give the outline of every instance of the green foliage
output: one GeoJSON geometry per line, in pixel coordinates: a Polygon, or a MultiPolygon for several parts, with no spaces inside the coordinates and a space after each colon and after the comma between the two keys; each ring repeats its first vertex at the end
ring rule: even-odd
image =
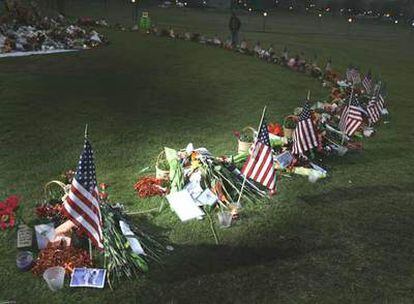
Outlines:
{"type": "MultiPolygon", "coordinates": [[[[317,55],[321,66],[331,56],[334,68],[343,71],[351,62],[382,76],[387,82],[392,123],[379,126],[375,138],[364,140],[364,150],[325,162],[330,178],[312,185],[306,179],[282,177],[278,195],[272,198],[270,203],[246,204],[239,222],[229,229],[216,229],[221,246],[215,246],[208,220],[183,223],[166,207],[162,213],[149,216],[148,220],[164,232],[175,249],[164,261],[164,266],[151,265],[150,271],[136,280],[124,281],[112,290],[69,289],[67,281],[64,290],[52,294],[41,278],[17,271],[15,264],[15,234],[0,233],[0,300],[14,300],[18,303],[186,303],[191,299],[197,303],[411,303],[413,280],[413,197],[412,168],[414,164],[412,125],[414,110],[412,100],[413,41],[408,32],[380,25],[356,24],[348,33],[348,25],[341,20],[324,20],[321,25],[311,18],[274,13],[267,20],[268,33],[259,32],[263,19],[241,15],[243,25],[241,35],[252,41],[260,40],[264,46],[273,43],[277,52],[287,45],[292,55],[302,50],[309,56],[317,55]]],[[[111,200],[124,202],[132,212],[160,206],[161,199],[138,200],[133,190],[140,169],[152,164],[156,155],[165,145],[179,149],[191,141],[196,146],[206,146],[216,156],[237,150],[232,131],[242,126],[257,125],[264,105],[268,105],[268,121],[280,121],[302,103],[307,90],[311,89],[311,99],[319,99],[327,93],[316,80],[248,57],[187,42],[107,30],[112,45],[98,50],[48,56],[0,60],[0,197],[15,193],[22,196],[26,219],[32,224],[34,217],[32,209],[43,196],[43,185],[53,177],[75,166],[82,147],[84,124],[89,123],[89,135],[95,151],[98,181],[111,184],[111,200]]],[[[228,12],[150,9],[150,16],[159,23],[209,34],[227,35],[228,12]]],[[[102,3],[72,1],[71,15],[104,16],[102,3]]],[[[123,3],[118,8],[113,1],[109,15],[112,21],[129,22],[131,10],[123,3]]],[[[140,228],[142,221],[133,220],[140,228]]]]}

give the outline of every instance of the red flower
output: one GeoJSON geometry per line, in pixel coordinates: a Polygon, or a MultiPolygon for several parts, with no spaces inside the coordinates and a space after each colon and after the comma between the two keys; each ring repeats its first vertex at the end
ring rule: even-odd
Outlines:
{"type": "Polygon", "coordinates": [[[0,229],[5,230],[6,228],[10,228],[14,227],[15,223],[15,216],[14,212],[17,208],[19,204],[19,200],[18,196],[12,195],[14,196],[9,196],[4,202],[0,202],[0,229]]]}
{"type": "Polygon", "coordinates": [[[19,203],[19,197],[15,195],[11,195],[13,196],[9,196],[5,201],[5,202],[9,207],[10,208],[14,210],[15,209],[16,209],[19,203]]]}
{"type": "Polygon", "coordinates": [[[235,137],[239,139],[241,134],[240,133],[239,131],[233,131],[233,133],[235,136],[235,137]]]}

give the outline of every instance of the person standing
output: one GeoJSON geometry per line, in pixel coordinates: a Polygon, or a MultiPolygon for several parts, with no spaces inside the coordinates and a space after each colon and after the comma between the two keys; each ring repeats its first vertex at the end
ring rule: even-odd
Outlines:
{"type": "Polygon", "coordinates": [[[229,23],[229,27],[231,34],[231,38],[233,46],[236,46],[238,43],[238,34],[241,26],[241,22],[239,18],[236,16],[234,12],[232,12],[229,23]]]}

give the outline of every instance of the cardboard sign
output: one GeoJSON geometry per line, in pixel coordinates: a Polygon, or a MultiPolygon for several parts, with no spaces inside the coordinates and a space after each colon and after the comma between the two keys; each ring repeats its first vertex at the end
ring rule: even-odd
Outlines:
{"type": "Polygon", "coordinates": [[[19,225],[17,233],[17,248],[21,248],[30,247],[32,246],[33,236],[33,229],[30,228],[26,225],[22,224],[23,225],[19,225]]]}

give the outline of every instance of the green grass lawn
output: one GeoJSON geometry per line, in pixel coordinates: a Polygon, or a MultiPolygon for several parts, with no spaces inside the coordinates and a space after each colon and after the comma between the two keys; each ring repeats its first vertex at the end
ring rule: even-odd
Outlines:
{"type": "MultiPolygon", "coordinates": [[[[19,303],[329,303],[412,303],[414,299],[414,183],[412,179],[414,133],[412,127],[414,85],[414,36],[405,29],[373,24],[358,24],[351,28],[342,20],[328,19],[321,24],[306,16],[272,13],[267,22],[267,33],[260,32],[262,19],[256,16],[242,16],[244,36],[252,41],[259,40],[280,49],[285,45],[296,51],[303,50],[310,58],[316,53],[322,66],[330,56],[336,68],[342,70],[352,62],[381,75],[387,83],[392,124],[379,126],[376,137],[364,141],[364,151],[328,160],[329,178],[313,185],[303,178],[282,179],[280,194],[269,203],[246,207],[241,219],[233,228],[218,231],[221,244],[215,246],[207,220],[183,223],[169,210],[146,217],[137,217],[136,221],[167,237],[176,250],[165,258],[165,265],[152,265],[149,273],[141,278],[119,284],[115,290],[66,289],[57,293],[49,292],[43,280],[28,273],[19,273],[15,265],[15,234],[0,232],[0,300],[15,300],[19,303]]],[[[196,146],[205,146],[217,155],[236,152],[236,142],[231,131],[250,125],[256,126],[264,105],[268,105],[269,121],[280,121],[301,103],[309,88],[314,99],[325,98],[328,93],[316,80],[248,57],[194,43],[140,35],[136,33],[105,30],[111,42],[108,47],[76,53],[0,60],[0,199],[11,193],[21,195],[26,221],[34,221],[33,206],[42,200],[42,186],[68,168],[74,168],[82,146],[84,125],[88,123],[96,158],[98,181],[111,184],[111,200],[123,202],[131,210],[145,210],[159,205],[160,199],[139,200],[132,188],[141,169],[154,164],[157,153],[165,146],[180,148],[191,142],[196,146]]],[[[183,29],[194,29],[203,33],[226,35],[228,13],[215,11],[165,10],[156,8],[148,10],[157,23],[183,29]]],[[[131,22],[129,8],[111,7],[107,17],[112,21],[131,22]]],[[[77,1],[68,9],[72,16],[85,15],[77,1]]],[[[88,6],[87,15],[100,16],[102,7],[88,6]]]]}

